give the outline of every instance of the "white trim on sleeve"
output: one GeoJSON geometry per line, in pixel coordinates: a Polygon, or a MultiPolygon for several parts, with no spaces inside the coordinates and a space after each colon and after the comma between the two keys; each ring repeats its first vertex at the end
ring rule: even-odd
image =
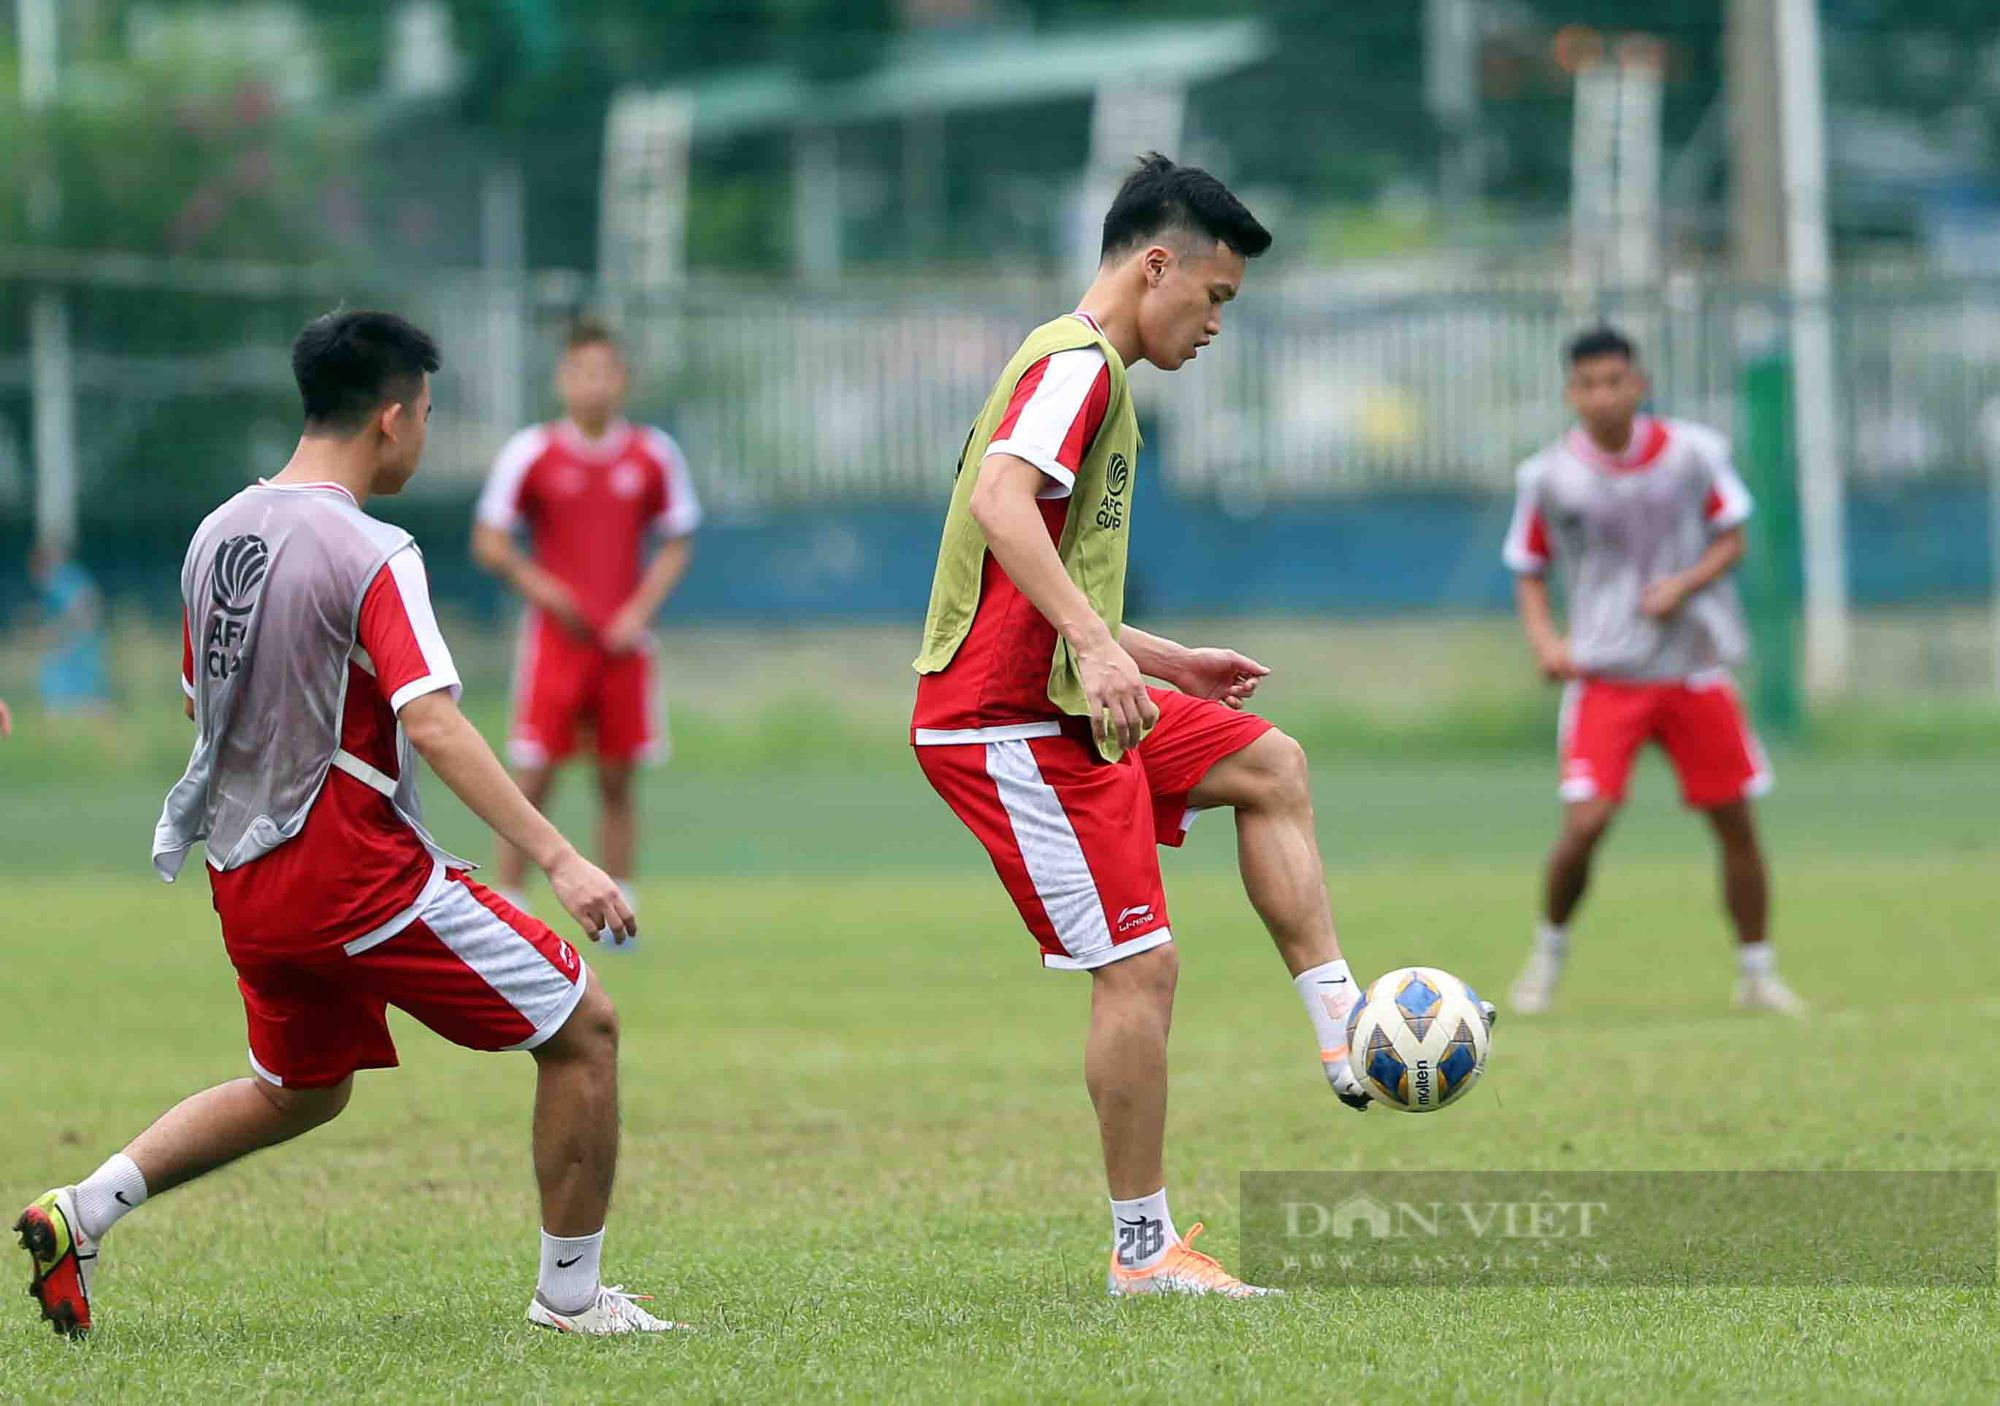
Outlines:
{"type": "Polygon", "coordinates": [[[398,711],[409,699],[442,689],[449,689],[455,699],[462,695],[462,685],[452,657],[436,622],[420,553],[412,543],[393,554],[387,564],[408,622],[427,668],[426,676],[398,688],[389,700],[392,711],[398,711]]]}
{"type": "Polygon", "coordinates": [[[478,524],[502,530],[512,530],[521,520],[519,499],[522,485],[529,470],[548,448],[549,436],[545,426],[532,426],[517,433],[509,439],[498,454],[477,503],[474,516],[478,524]]]}
{"type": "Polygon", "coordinates": [[[1031,464],[1052,481],[1037,491],[1037,498],[1052,500],[1066,498],[1073,492],[1075,477],[1072,471],[1038,446],[1012,438],[991,442],[981,460],[999,455],[1011,455],[1031,464]]]}
{"type": "Polygon", "coordinates": [[[641,435],[648,449],[662,464],[665,476],[665,500],[662,512],[656,516],[650,525],[653,530],[669,538],[691,535],[702,525],[704,513],[683,453],[677,441],[658,427],[644,426],[641,435]]]}
{"type": "Polygon", "coordinates": [[[1726,456],[1712,465],[1712,487],[1720,500],[1720,510],[1707,519],[1711,529],[1718,532],[1727,531],[1743,524],[1753,515],[1754,501],[1747,487],[1726,456]]]}

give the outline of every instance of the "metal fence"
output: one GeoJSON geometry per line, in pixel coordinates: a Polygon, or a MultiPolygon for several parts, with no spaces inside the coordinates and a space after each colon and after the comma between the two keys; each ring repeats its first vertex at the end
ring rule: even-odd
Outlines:
{"type": "MultiPolygon", "coordinates": [[[[726,510],[937,496],[994,374],[1029,327],[1066,303],[1056,287],[850,283],[821,288],[702,282],[665,297],[622,296],[561,274],[510,281],[471,274],[396,281],[279,269],[0,259],[0,515],[26,509],[31,386],[27,309],[33,288],[58,285],[69,307],[84,511],[138,510],[151,497],[202,496],[287,449],[296,421],[285,347],[305,318],[334,304],[389,303],[434,328],[447,350],[427,491],[465,492],[513,427],[553,410],[548,374],[565,321],[579,306],[609,308],[627,331],[639,377],[636,412],[667,424],[687,446],[710,499],[726,510]]],[[[1215,346],[1172,379],[1142,367],[1133,382],[1169,487],[1257,502],[1409,490],[1505,491],[1514,464],[1564,423],[1558,348],[1564,335],[1594,316],[1611,316],[1641,341],[1664,410],[1733,428],[1746,362],[1775,344],[1784,307],[1771,293],[1685,278],[1656,293],[1584,306],[1560,287],[1378,292],[1304,277],[1253,278],[1215,346]]],[[[2000,456],[2000,280],[1867,283],[1842,287],[1834,303],[1848,480],[1859,486],[1978,481],[2000,456]]]]}

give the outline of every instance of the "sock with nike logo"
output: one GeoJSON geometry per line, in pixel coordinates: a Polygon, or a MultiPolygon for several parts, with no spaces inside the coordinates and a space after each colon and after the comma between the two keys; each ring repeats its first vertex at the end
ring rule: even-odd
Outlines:
{"type": "Polygon", "coordinates": [[[1323,1060],[1332,1053],[1346,1048],[1348,1041],[1346,1030],[1347,1016],[1360,994],[1345,960],[1335,960],[1299,973],[1293,981],[1312,1023],[1323,1060]]]}
{"type": "Polygon", "coordinates": [[[557,1237],[542,1231],[540,1269],[536,1293],[545,1305],[558,1313],[579,1313],[591,1307],[597,1295],[603,1234],[602,1229],[592,1235],[579,1237],[557,1237]]]}
{"type": "Polygon", "coordinates": [[[113,1156],[76,1187],[76,1206],[82,1234],[92,1240],[99,1239],[124,1215],[147,1200],[148,1190],[144,1176],[134,1162],[122,1152],[113,1156]]]}
{"type": "Polygon", "coordinates": [[[1145,1270],[1153,1268],[1165,1257],[1167,1249],[1179,1239],[1168,1210],[1166,1193],[1163,1188],[1148,1196],[1126,1200],[1112,1199],[1115,1263],[1122,1270],[1145,1270]]]}

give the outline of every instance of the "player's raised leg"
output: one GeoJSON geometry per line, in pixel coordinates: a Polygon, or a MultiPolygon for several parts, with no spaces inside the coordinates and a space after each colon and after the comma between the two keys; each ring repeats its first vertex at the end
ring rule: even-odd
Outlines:
{"type": "MultiPolygon", "coordinates": [[[[1365,1108],[1367,1100],[1349,1065],[1345,1020],[1359,992],[1340,950],[1317,839],[1307,758],[1302,747],[1284,732],[1272,729],[1213,763],[1187,797],[1194,808],[1232,807],[1236,814],[1239,868],[1247,896],[1273,939],[1312,1022],[1324,1073],[1337,1096],[1354,1108],[1365,1108]]],[[[1173,714],[1165,712],[1162,730],[1145,745],[1172,744],[1173,714]]],[[[1228,716],[1218,704],[1206,706],[1228,716]]]]}
{"type": "Polygon", "coordinates": [[[174,1106],[82,1182],[46,1192],[23,1210],[13,1225],[33,1263],[29,1291],[58,1333],[83,1334],[92,1326],[90,1293],[101,1241],[118,1220],[154,1195],[185,1183],[258,1150],[288,1141],[335,1118],[346,1105],[353,1085],[350,1076],[327,1088],[287,1089],[260,1077],[237,1079],[190,1096],[174,1106]]]}

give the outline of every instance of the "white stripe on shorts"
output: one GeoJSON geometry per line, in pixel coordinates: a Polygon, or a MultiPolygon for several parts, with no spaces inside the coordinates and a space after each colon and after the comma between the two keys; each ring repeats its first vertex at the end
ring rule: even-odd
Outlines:
{"type": "Polygon", "coordinates": [[[535,1027],[531,1035],[511,1048],[531,1050],[548,1039],[561,1027],[583,996],[587,977],[580,958],[574,980],[497,914],[478,901],[464,883],[452,881],[417,914],[434,936],[535,1027]]]}
{"type": "Polygon", "coordinates": [[[986,768],[1008,817],[1024,864],[1061,946],[1075,965],[1087,968],[1112,960],[1113,939],[1093,874],[1059,797],[1044,780],[1028,741],[1018,739],[988,743],[985,750],[986,768]]]}

